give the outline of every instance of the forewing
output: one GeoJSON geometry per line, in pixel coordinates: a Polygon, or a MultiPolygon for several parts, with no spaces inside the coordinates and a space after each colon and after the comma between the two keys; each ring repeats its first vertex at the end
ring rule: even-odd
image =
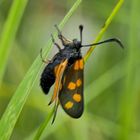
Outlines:
{"type": "Polygon", "coordinates": [[[54,71],[56,79],[55,82],[54,88],[54,92],[50,102],[49,105],[54,101],[55,101],[54,110],[54,114],[52,122],[53,123],[56,117],[57,111],[57,110],[59,103],[58,96],[60,88],[60,84],[62,79],[63,74],[67,66],[68,59],[67,61],[67,59],[63,61],[61,63],[55,67],[54,71]]]}
{"type": "Polygon", "coordinates": [[[54,69],[55,77],[56,77],[55,80],[54,90],[53,95],[49,104],[49,105],[55,100],[57,100],[60,88],[61,80],[64,72],[67,66],[68,60],[67,59],[63,61],[59,64],[57,65],[56,65],[54,69]]]}
{"type": "Polygon", "coordinates": [[[67,114],[74,118],[78,118],[82,115],[84,107],[83,92],[84,81],[83,77],[84,67],[84,63],[83,59],[79,59],[75,61],[74,64],[66,68],[66,69],[63,75],[61,84],[60,89],[59,97],[60,103],[67,114]]]}

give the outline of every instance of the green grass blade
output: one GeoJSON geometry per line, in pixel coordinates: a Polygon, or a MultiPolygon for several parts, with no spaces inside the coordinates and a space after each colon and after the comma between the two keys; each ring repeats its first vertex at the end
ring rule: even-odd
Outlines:
{"type": "MultiPolygon", "coordinates": [[[[125,0],[119,0],[119,2],[118,2],[113,10],[110,15],[105,22],[104,25],[98,34],[95,40],[95,41],[92,42],[95,43],[96,43],[100,40],[107,29],[115,16],[118,12],[122,5],[124,1],[125,0]]],[[[92,46],[88,51],[84,58],[85,62],[86,62],[89,57],[94,49],[95,49],[96,46],[92,46]]]]}
{"type": "Polygon", "coordinates": [[[126,61],[125,70],[125,74],[126,72],[127,76],[125,80],[124,89],[122,94],[122,98],[121,102],[119,116],[120,114],[120,120],[122,127],[119,131],[118,136],[116,139],[119,140],[128,140],[130,139],[129,134],[131,134],[132,130],[133,123],[134,124],[138,122],[135,122],[135,111],[137,107],[137,101],[140,88],[139,87],[140,78],[139,75],[139,71],[137,71],[136,66],[137,68],[140,64],[139,59],[139,53],[138,42],[135,40],[138,40],[138,29],[135,25],[139,23],[139,21],[135,15],[135,13],[139,11],[139,6],[140,2],[137,0],[135,0],[129,4],[132,6],[130,7],[129,20],[130,20],[129,24],[128,28],[129,26],[128,32],[129,30],[128,39],[128,45],[129,45],[128,49],[128,53],[126,61]]]}
{"type": "MultiPolygon", "coordinates": [[[[18,87],[15,93],[9,103],[7,108],[2,117],[0,123],[0,132],[1,140],[5,140],[9,139],[11,135],[18,118],[23,107],[26,101],[30,91],[31,91],[33,85],[38,75],[42,65],[42,60],[41,62],[40,56],[38,56],[30,68],[22,81],[18,87]]],[[[60,24],[60,28],[62,28],[74,12],[77,8],[81,1],[82,0],[77,0],[73,7],[70,10],[64,18],[60,24]]],[[[44,50],[43,49],[45,55],[47,56],[51,48],[52,43],[50,38],[49,40],[44,50]]]]}
{"type": "Polygon", "coordinates": [[[34,140],[39,140],[41,136],[43,133],[43,132],[51,119],[54,112],[54,109],[52,109],[50,113],[48,115],[45,120],[41,125],[38,130],[35,136],[34,140]]]}
{"type": "Polygon", "coordinates": [[[8,58],[9,53],[12,46],[12,42],[14,41],[16,33],[20,23],[22,17],[26,6],[28,1],[29,0],[22,0],[24,1],[18,0],[14,0],[10,10],[9,13],[8,17],[4,25],[2,35],[1,33],[0,46],[0,84],[3,78],[4,73],[6,66],[8,58]]]}

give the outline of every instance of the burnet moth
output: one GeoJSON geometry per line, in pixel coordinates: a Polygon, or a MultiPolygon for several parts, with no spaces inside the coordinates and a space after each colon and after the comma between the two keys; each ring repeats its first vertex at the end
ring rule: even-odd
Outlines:
{"type": "Polygon", "coordinates": [[[57,44],[52,35],[52,40],[53,44],[57,47],[59,51],[52,59],[52,60],[45,61],[42,56],[42,49],[40,53],[43,62],[47,63],[46,67],[45,68],[42,73],[40,81],[40,85],[42,89],[45,94],[49,94],[48,93],[52,85],[54,84],[54,90],[53,95],[50,102],[49,101],[49,105],[53,102],[55,102],[54,111],[54,115],[52,123],[54,122],[56,115],[57,109],[60,103],[66,113],[73,118],[78,118],[82,115],[84,108],[84,98],[83,94],[84,90],[84,60],[81,53],[81,48],[84,47],[89,47],[95,45],[97,45],[110,42],[115,42],[119,44],[119,46],[123,48],[121,41],[116,38],[111,38],[97,43],[85,45],[82,44],[82,36],[83,26],[81,25],[79,26],[80,32],[80,42],[76,39],[70,40],[66,39],[62,34],[57,25],[55,25],[56,28],[58,32],[58,37],[61,41],[63,45],[64,48],[60,49],[62,48],[57,44]]]}

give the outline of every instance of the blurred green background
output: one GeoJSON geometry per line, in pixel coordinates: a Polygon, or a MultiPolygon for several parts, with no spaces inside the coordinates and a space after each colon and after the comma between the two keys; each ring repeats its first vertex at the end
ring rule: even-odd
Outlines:
{"type": "MultiPolygon", "coordinates": [[[[60,106],[59,108],[55,123],[53,125],[49,124],[44,133],[42,139],[47,140],[61,140],[65,139],[70,140],[115,140],[113,139],[121,140],[125,139],[140,140],[140,113],[139,109],[140,103],[140,85],[139,87],[140,79],[140,42],[139,44],[140,30],[139,10],[140,0],[134,0],[132,1],[126,0],[120,10],[107,30],[102,40],[113,37],[120,38],[125,47],[123,51],[116,43],[105,44],[96,48],[88,60],[85,65],[84,80],[85,78],[85,90],[84,94],[85,100],[85,108],[83,116],[79,119],[75,120],[66,115],[60,106]]],[[[13,94],[29,68],[39,53],[40,49],[44,47],[49,38],[51,33],[55,31],[54,24],[59,24],[65,15],[75,2],[74,0],[30,0],[27,4],[25,11],[22,18],[13,43],[10,50],[5,71],[0,90],[0,117],[2,116],[13,94]]],[[[79,39],[79,31],[78,27],[80,23],[84,25],[83,38],[83,44],[91,44],[102,27],[105,21],[118,1],[116,0],[84,0],[69,20],[62,30],[64,35],[70,39],[77,38],[79,39]]],[[[48,96],[44,95],[39,85],[40,76],[38,76],[27,101],[22,111],[12,134],[11,140],[31,140],[37,129],[44,120],[52,108],[47,105],[52,95],[52,89],[48,96]]],[[[11,6],[13,1],[7,0],[0,0],[0,37],[11,6]]],[[[57,51],[55,46],[48,57],[52,58],[57,51]]],[[[86,53],[87,49],[82,48],[83,55],[86,53]]]]}

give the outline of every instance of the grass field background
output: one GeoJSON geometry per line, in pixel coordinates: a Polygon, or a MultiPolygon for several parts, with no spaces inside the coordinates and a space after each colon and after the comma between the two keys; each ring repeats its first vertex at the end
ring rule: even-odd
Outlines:
{"type": "MultiPolygon", "coordinates": [[[[83,23],[84,27],[83,36],[83,44],[93,43],[93,41],[97,36],[107,18],[111,14],[113,9],[119,1],[115,0],[82,0],[72,1],[66,0],[61,0],[57,1],[53,0],[42,0],[38,1],[34,0],[29,1],[25,0],[21,1],[17,0],[10,1],[6,0],[1,0],[0,3],[0,118],[0,139],[5,140],[33,140],[39,127],[52,112],[53,106],[47,106],[50,100],[53,92],[53,87],[47,96],[42,91],[39,85],[40,77],[42,71],[45,66],[41,61],[39,54],[41,47],[43,50],[43,56],[49,59],[58,51],[56,47],[51,47],[51,41],[50,36],[52,32],[56,38],[56,40],[60,45],[60,42],[56,36],[56,31],[53,24],[59,24],[65,37],[70,39],[77,38],[79,39],[79,30],[78,26],[83,23]]],[[[51,120],[47,123],[47,127],[41,135],[40,139],[45,140],[61,140],[65,139],[70,140],[140,140],[140,113],[139,109],[140,103],[140,42],[139,44],[140,30],[139,9],[140,1],[136,0],[131,1],[124,1],[120,9],[115,16],[101,39],[102,40],[114,37],[119,38],[122,42],[125,48],[121,49],[116,43],[105,44],[97,47],[86,61],[84,75],[84,88],[85,108],[83,116],[77,120],[71,118],[59,107],[55,123],[51,126],[51,120]]],[[[88,49],[86,48],[82,48],[82,54],[85,55],[88,49]]]]}

